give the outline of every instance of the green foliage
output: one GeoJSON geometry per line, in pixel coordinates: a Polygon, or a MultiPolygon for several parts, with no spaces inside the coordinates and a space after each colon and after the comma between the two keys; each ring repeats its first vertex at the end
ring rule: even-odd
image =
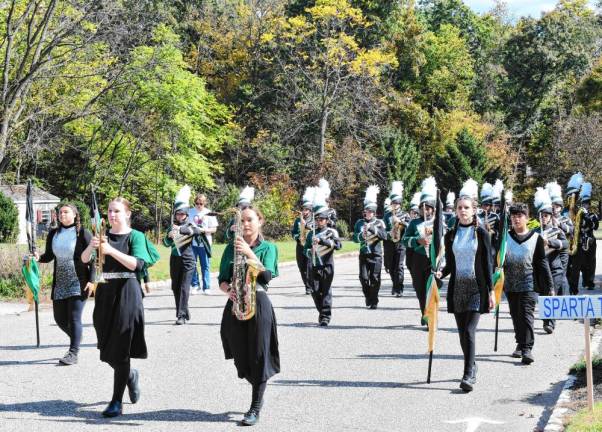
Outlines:
{"type": "Polygon", "coordinates": [[[262,228],[263,233],[267,238],[276,240],[286,238],[290,235],[290,229],[296,216],[295,209],[298,197],[296,191],[292,186],[289,178],[286,174],[274,175],[266,177],[255,174],[251,177],[251,181],[255,186],[257,191],[254,203],[262,212],[265,218],[265,222],[262,228]]]}
{"type": "Polygon", "coordinates": [[[18,234],[19,226],[19,216],[17,208],[13,201],[0,192],[0,243],[11,243],[15,241],[18,234]]]}
{"type": "Polygon", "coordinates": [[[350,239],[352,233],[350,233],[348,223],[344,220],[339,219],[336,224],[336,228],[339,234],[339,238],[342,239],[350,239]]]}
{"type": "Polygon", "coordinates": [[[438,184],[448,191],[458,191],[461,189],[463,182],[472,177],[477,183],[482,184],[487,164],[487,160],[483,144],[472,136],[467,130],[462,130],[457,136],[455,142],[448,144],[444,153],[437,156],[435,164],[436,169],[435,174],[438,184]]]}
{"type": "Polygon", "coordinates": [[[432,108],[446,109],[469,108],[470,90],[474,76],[474,61],[469,51],[466,41],[461,37],[459,29],[449,24],[443,24],[437,32],[426,32],[423,50],[426,64],[421,68],[421,73],[416,85],[417,95],[424,103],[432,108]]]}
{"type": "Polygon", "coordinates": [[[586,112],[590,112],[594,111],[598,112],[602,112],[602,57],[601,57],[592,71],[580,84],[576,92],[577,102],[582,105],[586,112]]]}
{"type": "Polygon", "coordinates": [[[384,163],[383,170],[385,171],[387,180],[387,187],[393,181],[398,180],[403,181],[405,193],[404,201],[409,203],[413,191],[416,185],[416,174],[418,170],[420,161],[420,155],[416,143],[407,134],[394,131],[382,138],[381,144],[382,160],[384,163]]]}

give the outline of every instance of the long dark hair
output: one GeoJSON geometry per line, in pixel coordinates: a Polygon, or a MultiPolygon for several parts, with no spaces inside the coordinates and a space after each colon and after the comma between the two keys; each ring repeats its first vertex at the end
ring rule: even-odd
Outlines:
{"type": "MultiPolygon", "coordinates": [[[[80,214],[76,206],[73,204],[66,202],[68,203],[62,203],[58,208],[60,214],[60,208],[66,207],[70,208],[73,212],[75,214],[75,218],[76,236],[79,236],[81,232],[81,219],[80,214]]],[[[64,228],[63,224],[59,221],[57,231],[59,231],[64,228]]]]}

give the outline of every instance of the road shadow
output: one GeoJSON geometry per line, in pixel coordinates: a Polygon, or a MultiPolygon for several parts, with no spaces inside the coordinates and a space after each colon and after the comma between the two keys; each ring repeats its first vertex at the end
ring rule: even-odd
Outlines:
{"type": "Polygon", "coordinates": [[[52,418],[52,421],[71,423],[106,424],[133,426],[142,426],[144,423],[130,423],[134,421],[189,422],[220,423],[237,423],[237,419],[232,419],[233,416],[241,416],[243,412],[234,412],[212,413],[198,410],[182,409],[171,409],[143,412],[126,413],[130,404],[124,404],[124,415],[111,419],[102,418],[101,413],[107,402],[99,402],[91,404],[84,404],[73,401],[55,400],[7,404],[0,404],[0,414],[22,412],[35,413],[43,417],[52,418]],[[91,411],[90,407],[99,407],[91,411]],[[72,417],[59,419],[55,417],[72,417]]]}
{"type": "MultiPolygon", "coordinates": [[[[36,350],[54,348],[67,348],[70,346],[67,344],[49,344],[47,345],[41,345],[38,347],[35,345],[24,345],[4,346],[0,346],[0,351],[13,351],[32,350],[36,350]]],[[[80,344],[80,347],[96,347],[96,343],[89,343],[87,344],[80,344]]]]}
{"type": "Polygon", "coordinates": [[[328,380],[274,380],[271,385],[298,387],[314,387],[337,388],[375,388],[390,389],[388,388],[431,390],[436,390],[450,392],[456,392],[455,388],[433,386],[433,384],[448,383],[460,383],[459,379],[451,380],[432,380],[429,385],[424,381],[407,382],[379,381],[358,381],[328,380]]]}
{"type": "MultiPolygon", "coordinates": [[[[337,358],[335,359],[354,360],[423,360],[428,359],[428,354],[361,354],[354,357],[342,358],[337,358]]],[[[506,363],[517,364],[517,359],[513,360],[509,354],[497,354],[485,355],[476,355],[475,357],[478,362],[506,363]]],[[[435,351],[434,356],[434,360],[462,360],[464,355],[458,354],[437,354],[435,351]]]]}

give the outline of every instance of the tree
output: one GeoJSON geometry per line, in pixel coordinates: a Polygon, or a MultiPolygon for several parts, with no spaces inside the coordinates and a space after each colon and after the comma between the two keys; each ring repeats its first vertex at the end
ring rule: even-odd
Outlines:
{"type": "Polygon", "coordinates": [[[1,62],[0,117],[0,166],[6,166],[10,158],[26,149],[31,151],[47,140],[47,132],[53,128],[60,128],[69,121],[86,115],[99,97],[107,90],[110,76],[106,72],[111,60],[97,30],[109,21],[119,8],[111,2],[90,2],[79,0],[60,1],[54,0],[11,0],[6,7],[0,8],[0,52],[1,62]]]}
{"type": "Polygon", "coordinates": [[[14,242],[19,230],[19,215],[18,210],[12,200],[0,192],[0,243],[14,242]]]}
{"type": "Polygon", "coordinates": [[[366,142],[365,133],[369,132],[365,114],[375,106],[376,88],[384,68],[395,64],[395,57],[377,48],[370,49],[362,48],[356,36],[359,31],[369,25],[360,9],[353,8],[348,0],[317,0],[314,6],[305,9],[305,13],[285,19],[281,19],[272,33],[265,34],[263,38],[277,72],[274,83],[279,100],[276,105],[289,115],[280,136],[297,137],[301,134],[314,137],[320,162],[324,161],[329,128],[334,122],[343,135],[349,135],[361,142],[366,142]]]}
{"type": "Polygon", "coordinates": [[[580,83],[576,91],[577,102],[581,105],[586,112],[602,112],[602,57],[600,57],[591,73],[580,83]]]}
{"type": "Polygon", "coordinates": [[[416,143],[405,133],[396,131],[392,131],[384,136],[381,141],[381,151],[382,155],[380,159],[382,163],[379,171],[386,173],[386,180],[382,186],[383,190],[387,190],[392,181],[399,180],[403,181],[406,194],[406,202],[409,202],[411,198],[410,192],[413,191],[417,183],[416,176],[419,170],[420,156],[416,143]]]}
{"type": "Polygon", "coordinates": [[[488,163],[484,145],[464,129],[458,134],[454,143],[447,145],[445,153],[436,156],[435,163],[435,176],[439,184],[451,191],[457,192],[461,189],[463,182],[469,178],[473,178],[478,184],[482,184],[488,163]]]}

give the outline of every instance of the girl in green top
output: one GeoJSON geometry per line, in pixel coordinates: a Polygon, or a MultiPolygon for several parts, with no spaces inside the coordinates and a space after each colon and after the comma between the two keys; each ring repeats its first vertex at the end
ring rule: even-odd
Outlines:
{"type": "Polygon", "coordinates": [[[241,211],[242,236],[236,237],[227,245],[221,260],[218,279],[220,289],[230,297],[224,309],[220,332],[226,359],[233,358],[239,378],[243,378],[252,384],[252,400],[251,407],[242,420],[242,425],[254,425],[258,419],[268,378],[280,372],[280,367],[276,319],[272,305],[267,295],[268,282],[278,275],[278,253],[275,245],[264,240],[260,230],[265,220],[262,214],[257,208],[250,206],[241,211]],[[256,311],[254,316],[247,320],[239,320],[233,315],[232,308],[236,293],[231,286],[233,270],[234,248],[249,261],[253,260],[262,264],[264,269],[258,274],[256,281],[256,311]]]}

